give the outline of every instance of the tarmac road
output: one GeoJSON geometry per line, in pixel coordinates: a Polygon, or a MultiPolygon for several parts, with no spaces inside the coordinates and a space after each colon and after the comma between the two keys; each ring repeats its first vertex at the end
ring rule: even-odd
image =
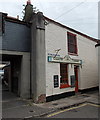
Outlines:
{"type": "Polygon", "coordinates": [[[78,106],[66,109],[58,111],[59,112],[55,112],[46,116],[46,118],[99,118],[98,114],[99,114],[100,105],[93,104],[87,103],[83,103],[85,104],[82,104],[78,106]]]}
{"type": "Polygon", "coordinates": [[[83,94],[81,94],[64,98],[57,100],[45,103],[37,104],[33,103],[32,100],[26,100],[19,98],[14,94],[4,89],[3,92],[1,89],[2,95],[1,93],[2,99],[1,98],[0,102],[2,105],[2,109],[1,116],[4,118],[18,118],[25,119],[30,118],[30,119],[35,117],[46,118],[53,118],[57,117],[64,118],[69,118],[67,117],[73,118],[71,117],[75,118],[76,116],[80,118],[81,117],[87,117],[98,118],[98,106],[94,104],[99,104],[98,97],[98,91],[93,92],[93,91],[89,93],[83,94]],[[90,103],[90,102],[93,103],[93,104],[87,104],[87,102],[90,103]],[[83,106],[78,106],[77,105],[81,104],[83,106]],[[75,106],[76,106],[78,107],[76,108],[72,108],[75,106]],[[66,110],[65,108],[70,108],[66,110]],[[82,104],[83,103],[85,104],[82,104]],[[56,112],[57,111],[59,112],[56,112]],[[48,115],[50,116],[47,116],[48,115]]]}

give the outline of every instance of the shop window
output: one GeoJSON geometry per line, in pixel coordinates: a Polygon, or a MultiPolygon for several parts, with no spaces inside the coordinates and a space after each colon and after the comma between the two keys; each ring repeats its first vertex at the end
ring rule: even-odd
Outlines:
{"type": "Polygon", "coordinates": [[[76,35],[69,32],[67,32],[68,44],[68,50],[69,54],[77,54],[77,44],[76,35]]]}
{"type": "Polygon", "coordinates": [[[63,88],[70,87],[68,84],[68,64],[65,64],[61,63],[60,66],[60,77],[61,75],[60,80],[60,88],[63,88]]]}

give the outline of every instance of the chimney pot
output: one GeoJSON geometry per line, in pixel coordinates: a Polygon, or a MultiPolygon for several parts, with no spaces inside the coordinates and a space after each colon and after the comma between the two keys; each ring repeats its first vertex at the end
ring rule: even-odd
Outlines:
{"type": "Polygon", "coordinates": [[[19,15],[17,15],[17,19],[19,20],[19,15]]]}
{"type": "Polygon", "coordinates": [[[27,3],[27,5],[31,4],[31,0],[28,0],[27,3]]]}

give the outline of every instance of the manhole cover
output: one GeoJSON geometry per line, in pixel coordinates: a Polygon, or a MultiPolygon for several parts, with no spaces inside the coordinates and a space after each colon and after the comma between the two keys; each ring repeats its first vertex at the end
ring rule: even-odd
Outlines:
{"type": "Polygon", "coordinates": [[[55,106],[59,104],[55,103],[51,105],[55,105],[55,106]]]}
{"type": "Polygon", "coordinates": [[[28,111],[31,112],[35,112],[32,110],[28,111]]]}
{"type": "Polygon", "coordinates": [[[86,97],[90,97],[87,95],[82,95],[82,96],[86,97]]]}
{"type": "Polygon", "coordinates": [[[71,112],[79,112],[75,109],[71,110],[69,111],[71,112]]]}
{"type": "Polygon", "coordinates": [[[90,96],[87,95],[81,95],[83,96],[78,96],[78,98],[85,98],[90,96]]]}

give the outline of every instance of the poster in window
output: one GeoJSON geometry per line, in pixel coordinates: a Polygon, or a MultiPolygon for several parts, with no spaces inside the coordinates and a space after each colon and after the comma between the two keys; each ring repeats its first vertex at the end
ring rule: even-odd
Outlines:
{"type": "Polygon", "coordinates": [[[71,87],[75,87],[75,75],[71,75],[70,77],[71,81],[71,87]]]}
{"type": "Polygon", "coordinates": [[[59,86],[59,80],[57,79],[59,79],[58,75],[54,75],[54,88],[60,87],[59,86]]]}

